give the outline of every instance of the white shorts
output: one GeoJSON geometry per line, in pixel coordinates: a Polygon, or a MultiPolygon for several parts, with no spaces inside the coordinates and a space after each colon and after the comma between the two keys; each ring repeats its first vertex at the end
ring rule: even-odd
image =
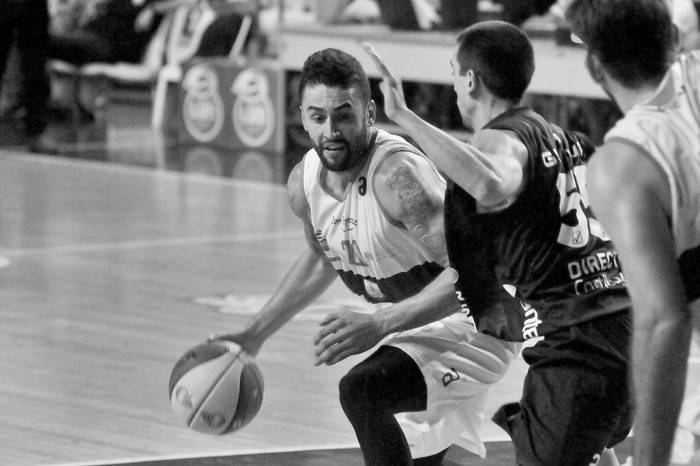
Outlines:
{"type": "MultiPolygon", "coordinates": [[[[671,460],[673,464],[683,464],[690,463],[694,456],[700,456],[700,389],[695,389],[684,398],[679,417],[674,440],[672,447],[671,460]]],[[[691,351],[689,364],[691,364],[693,359],[697,360],[700,355],[700,343],[697,332],[694,336],[691,351]]]]}
{"type": "Polygon", "coordinates": [[[413,458],[418,458],[436,454],[454,444],[485,458],[486,452],[481,435],[486,397],[490,386],[499,381],[505,374],[511,361],[519,354],[522,344],[502,341],[476,331],[470,318],[460,313],[437,322],[397,334],[384,343],[401,349],[417,363],[425,378],[427,389],[427,411],[403,413],[396,415],[408,441],[413,458]]]}

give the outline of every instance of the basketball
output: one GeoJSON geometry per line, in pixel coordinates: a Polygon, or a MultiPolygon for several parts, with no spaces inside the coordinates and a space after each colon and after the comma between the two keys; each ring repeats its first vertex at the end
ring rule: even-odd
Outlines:
{"type": "Polygon", "coordinates": [[[186,352],[177,362],[172,371],[169,383],[169,395],[172,408],[175,414],[188,428],[201,433],[217,435],[233,432],[248,424],[257,414],[261,406],[264,389],[264,379],[253,357],[248,354],[237,344],[232,342],[215,340],[198,345],[186,352]]]}

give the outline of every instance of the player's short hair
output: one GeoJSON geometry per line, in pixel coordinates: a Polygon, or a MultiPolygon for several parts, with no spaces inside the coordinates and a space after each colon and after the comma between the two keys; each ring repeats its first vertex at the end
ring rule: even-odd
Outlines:
{"type": "Polygon", "coordinates": [[[343,51],[331,47],[311,54],[306,60],[302,69],[299,86],[299,99],[301,103],[306,87],[320,84],[330,87],[339,87],[345,89],[355,88],[359,91],[362,98],[365,103],[371,99],[370,83],[367,75],[359,61],[353,56],[343,51]]]}
{"type": "Polygon", "coordinates": [[[530,41],[520,28],[510,23],[494,20],[480,22],[473,25],[464,30],[457,38],[458,48],[456,56],[459,74],[464,76],[470,68],[477,74],[487,88],[496,96],[517,104],[522,98],[531,81],[534,70],[534,51],[530,41]]]}
{"type": "Polygon", "coordinates": [[[664,75],[673,59],[676,45],[676,33],[669,10],[664,0],[574,0],[567,10],[566,16],[572,30],[599,59],[601,63],[614,79],[626,86],[634,88],[650,80],[657,79],[664,75]]]}

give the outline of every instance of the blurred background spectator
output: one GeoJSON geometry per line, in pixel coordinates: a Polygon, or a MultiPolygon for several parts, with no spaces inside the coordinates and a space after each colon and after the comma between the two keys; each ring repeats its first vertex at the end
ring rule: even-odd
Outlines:
{"type": "Polygon", "coordinates": [[[20,129],[30,150],[38,152],[54,152],[55,150],[42,136],[47,126],[47,105],[50,93],[50,87],[46,71],[49,21],[49,14],[47,0],[0,0],[0,77],[5,76],[10,52],[14,46],[17,52],[15,64],[19,72],[14,75],[15,83],[18,87],[15,101],[12,105],[21,125],[20,129]]]}
{"type": "Polygon", "coordinates": [[[667,0],[671,2],[671,8],[672,18],[679,31],[679,38],[681,50],[688,51],[700,48],[700,23],[698,18],[700,11],[700,2],[691,0],[667,0]]]}
{"type": "Polygon", "coordinates": [[[77,65],[94,62],[113,63],[121,61],[134,63],[140,61],[147,44],[158,26],[161,16],[154,13],[154,9],[148,6],[156,0],[83,0],[82,5],[77,2],[81,0],[74,0],[73,16],[64,19],[66,24],[51,32],[49,43],[49,57],[77,65]]]}

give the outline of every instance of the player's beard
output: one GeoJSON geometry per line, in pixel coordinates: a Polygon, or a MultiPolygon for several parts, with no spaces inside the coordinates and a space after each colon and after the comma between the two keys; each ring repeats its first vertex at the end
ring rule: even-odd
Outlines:
{"type": "Polygon", "coordinates": [[[367,148],[368,138],[367,131],[363,131],[355,140],[350,141],[342,137],[332,139],[322,139],[319,143],[315,143],[314,147],[318,155],[323,166],[329,171],[338,172],[346,171],[353,167],[363,156],[367,148]]]}

